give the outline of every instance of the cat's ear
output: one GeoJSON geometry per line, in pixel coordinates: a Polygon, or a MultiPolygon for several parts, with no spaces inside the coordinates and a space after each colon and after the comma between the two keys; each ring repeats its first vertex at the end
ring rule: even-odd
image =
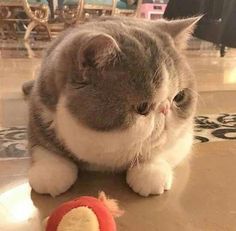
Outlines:
{"type": "Polygon", "coordinates": [[[104,66],[114,60],[119,52],[120,52],[120,49],[117,43],[114,38],[113,39],[110,35],[104,34],[95,34],[97,35],[92,35],[88,36],[88,39],[89,40],[85,41],[83,45],[79,51],[79,58],[78,56],[80,67],[91,67],[100,68],[104,66]]]}
{"type": "Polygon", "coordinates": [[[169,21],[165,20],[160,20],[162,21],[157,22],[159,28],[163,31],[167,32],[174,40],[176,47],[180,48],[181,49],[185,48],[187,44],[187,42],[194,30],[198,21],[203,17],[201,16],[197,16],[199,17],[194,17],[183,19],[173,20],[169,21]]]}

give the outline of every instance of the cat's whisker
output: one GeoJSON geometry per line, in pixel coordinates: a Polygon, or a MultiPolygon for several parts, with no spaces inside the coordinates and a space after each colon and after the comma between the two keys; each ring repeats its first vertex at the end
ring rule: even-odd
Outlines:
{"type": "Polygon", "coordinates": [[[161,66],[157,66],[159,67],[155,70],[154,75],[154,77],[158,76],[161,72],[162,71],[162,67],[161,66]]]}
{"type": "Polygon", "coordinates": [[[138,166],[139,168],[140,163],[139,165],[139,160],[140,152],[137,152],[133,160],[131,161],[130,168],[132,168],[136,166],[138,166]]]}
{"type": "Polygon", "coordinates": [[[189,90],[197,96],[199,97],[200,95],[197,91],[191,88],[188,88],[188,90],[189,90]]]}
{"type": "Polygon", "coordinates": [[[187,88],[197,96],[199,101],[201,101],[201,103],[205,103],[202,97],[200,94],[198,94],[200,93],[195,90],[191,88],[187,88]]]}

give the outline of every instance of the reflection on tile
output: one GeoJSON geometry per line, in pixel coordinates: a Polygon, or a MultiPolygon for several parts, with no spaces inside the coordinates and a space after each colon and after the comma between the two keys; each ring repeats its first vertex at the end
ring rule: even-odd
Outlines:
{"type": "Polygon", "coordinates": [[[13,126],[26,125],[28,112],[27,111],[27,105],[23,98],[23,95],[21,89],[22,84],[27,81],[33,79],[37,76],[38,70],[40,63],[40,59],[0,59],[0,71],[1,69],[0,76],[0,127],[8,127],[13,126]]]}
{"type": "Polygon", "coordinates": [[[40,59],[0,59],[0,68],[1,72],[0,79],[0,96],[6,98],[12,98],[15,96],[19,97],[21,94],[21,87],[22,85],[25,81],[33,79],[37,76],[38,70],[40,66],[40,59]]]}
{"type": "Polygon", "coordinates": [[[235,63],[235,67],[230,70],[225,70],[224,77],[224,84],[236,84],[236,61],[235,63]]]}
{"type": "MultiPolygon", "coordinates": [[[[193,155],[190,163],[188,160],[176,169],[175,180],[172,190],[161,196],[155,196],[144,198],[139,196],[129,189],[125,182],[125,175],[121,174],[110,174],[90,172],[91,173],[80,172],[77,183],[66,193],[56,198],[51,198],[50,196],[40,195],[31,191],[26,179],[26,172],[20,176],[9,177],[7,182],[0,176],[0,215],[2,215],[0,221],[0,230],[7,231],[40,231],[42,227],[42,222],[52,211],[56,207],[65,201],[75,198],[81,195],[89,195],[96,196],[99,190],[103,190],[111,197],[116,199],[120,202],[120,206],[125,210],[125,214],[117,220],[118,230],[125,231],[154,231],[161,230],[170,231],[174,230],[179,231],[233,231],[236,226],[235,212],[236,210],[236,182],[233,180],[235,176],[236,148],[236,142],[226,142],[199,144],[194,146],[193,155]]],[[[29,160],[25,160],[20,162],[18,167],[27,170],[29,160]]],[[[15,162],[8,162],[12,167],[14,171],[15,162]]],[[[4,162],[0,161],[0,169],[4,168],[4,162]]]]}
{"type": "Polygon", "coordinates": [[[200,92],[198,104],[197,114],[209,114],[228,113],[236,112],[236,107],[234,99],[236,98],[236,91],[231,90],[229,91],[218,91],[200,92]]]}
{"type": "Polygon", "coordinates": [[[5,192],[1,193],[0,198],[0,205],[6,209],[5,214],[6,212],[6,219],[8,222],[11,221],[15,223],[19,223],[27,221],[27,220],[36,215],[36,210],[33,204],[32,200],[30,200],[30,196],[31,190],[27,182],[26,182],[19,185],[13,187],[5,192]]]}
{"type": "Polygon", "coordinates": [[[21,96],[10,99],[8,98],[2,98],[1,100],[1,93],[0,95],[0,127],[4,127],[17,126],[26,125],[28,116],[27,105],[25,101],[24,102],[23,97],[20,93],[20,95],[21,96]]]}
{"type": "Polygon", "coordinates": [[[219,57],[219,51],[193,51],[189,50],[186,52],[189,62],[193,69],[198,83],[198,87],[200,92],[207,92],[224,90],[236,90],[235,74],[236,58],[236,49],[229,49],[225,57],[219,57]]]}
{"type": "MultiPolygon", "coordinates": [[[[13,177],[21,177],[26,175],[31,162],[29,157],[24,159],[0,159],[0,182],[6,184],[6,185],[12,182],[11,181],[11,180],[8,181],[9,178],[13,177]]],[[[0,191],[2,189],[1,187],[0,191]]]]}
{"type": "Polygon", "coordinates": [[[0,40],[0,57],[3,58],[32,58],[41,57],[44,50],[48,43],[49,42],[35,41],[25,41],[21,39],[17,40],[0,40]]]}
{"type": "Polygon", "coordinates": [[[39,212],[33,203],[30,196],[31,194],[31,189],[27,181],[19,177],[15,177],[12,181],[13,183],[9,184],[1,190],[0,197],[0,213],[1,217],[0,222],[0,230],[5,231],[16,231],[14,230],[23,231],[37,230],[41,231],[42,229],[39,212]]]}

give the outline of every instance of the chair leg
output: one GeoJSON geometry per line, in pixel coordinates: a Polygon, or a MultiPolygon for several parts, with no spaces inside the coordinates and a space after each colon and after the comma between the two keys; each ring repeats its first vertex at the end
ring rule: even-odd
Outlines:
{"type": "Polygon", "coordinates": [[[226,52],[225,49],[225,45],[222,44],[220,47],[220,56],[223,57],[224,57],[226,52]]]}
{"type": "Polygon", "coordinates": [[[53,0],[48,0],[50,11],[51,15],[51,19],[54,19],[54,15],[55,17],[54,12],[54,5],[53,0]]]}
{"type": "Polygon", "coordinates": [[[1,26],[0,29],[0,34],[4,40],[5,39],[7,38],[5,34],[4,30],[1,26]]]}
{"type": "Polygon", "coordinates": [[[27,48],[28,56],[29,58],[33,58],[36,57],[36,56],[30,45],[28,41],[25,41],[24,43],[26,50],[27,48]]]}
{"type": "Polygon", "coordinates": [[[80,9],[78,13],[78,19],[80,20],[84,20],[85,16],[85,13],[83,9],[80,9]]]}
{"type": "Polygon", "coordinates": [[[51,31],[48,24],[44,24],[45,27],[48,34],[49,39],[51,40],[52,36],[51,35],[51,31]]]}
{"type": "MultiPolygon", "coordinates": [[[[31,22],[30,22],[27,28],[24,38],[24,40],[28,40],[31,32],[34,28],[40,25],[40,24],[34,21],[33,21],[31,22]]],[[[51,32],[49,27],[48,24],[43,24],[43,25],[45,28],[48,34],[49,39],[51,40],[51,32]]]]}
{"type": "Polygon", "coordinates": [[[25,33],[24,40],[28,40],[31,32],[31,31],[39,24],[34,21],[33,21],[31,22],[30,22],[25,33]]]}

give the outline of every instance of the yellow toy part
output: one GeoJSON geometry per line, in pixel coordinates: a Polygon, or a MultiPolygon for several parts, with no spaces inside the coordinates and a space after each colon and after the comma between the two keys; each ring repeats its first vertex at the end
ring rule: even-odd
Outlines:
{"type": "Polygon", "coordinates": [[[90,209],[86,207],[78,207],[80,208],[75,208],[68,212],[62,219],[58,226],[57,230],[60,231],[99,231],[99,224],[97,218],[97,217],[94,212],[90,209]]]}
{"type": "Polygon", "coordinates": [[[93,197],[85,196],[67,202],[63,204],[56,208],[45,222],[45,231],[116,231],[116,224],[114,218],[122,215],[123,211],[119,209],[118,205],[116,200],[110,199],[107,198],[104,192],[100,192],[98,199],[93,197]]]}

